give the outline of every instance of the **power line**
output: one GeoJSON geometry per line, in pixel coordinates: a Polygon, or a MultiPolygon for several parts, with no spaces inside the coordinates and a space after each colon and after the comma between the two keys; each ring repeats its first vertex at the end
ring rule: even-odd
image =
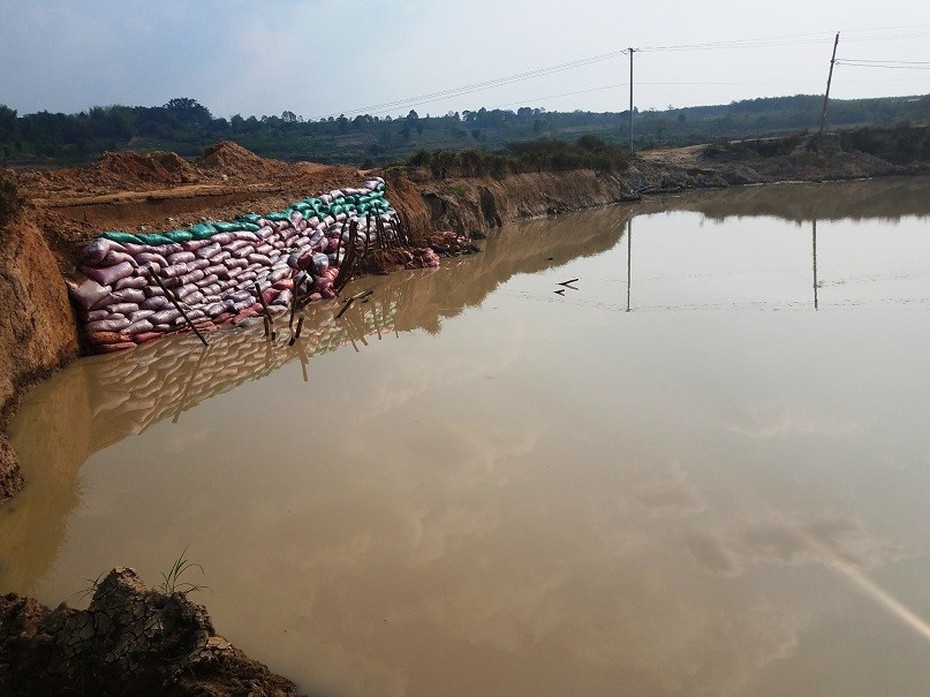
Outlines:
{"type": "Polygon", "coordinates": [[[844,41],[844,43],[857,43],[873,41],[896,40],[901,40],[920,39],[930,37],[930,33],[905,34],[898,34],[882,35],[862,37],[854,37],[844,41]]]}
{"type": "MultiPolygon", "coordinates": [[[[785,47],[802,45],[819,44],[823,43],[826,35],[822,33],[815,35],[819,38],[804,38],[788,41],[783,38],[748,40],[739,40],[693,44],[670,45],[643,47],[643,52],[667,52],[748,49],[775,47],[785,47]]],[[[802,38],[813,35],[797,35],[802,38]]]]}
{"type": "Polygon", "coordinates": [[[885,31],[901,29],[909,29],[911,30],[926,27],[930,27],[930,23],[926,23],[920,24],[899,25],[867,28],[849,29],[842,29],[840,30],[842,34],[853,33],[860,33],[874,31],[885,31]]]}
{"type": "Polygon", "coordinates": [[[930,65],[930,61],[895,60],[879,60],[863,59],[847,58],[842,61],[849,63],[874,64],[895,64],[918,65],[930,65]]]}
{"type": "Polygon", "coordinates": [[[503,107],[512,106],[519,104],[523,105],[529,101],[555,99],[569,96],[573,96],[607,90],[611,89],[628,88],[629,83],[619,83],[570,92],[563,93],[555,95],[539,96],[493,106],[489,109],[498,109],[503,107]]]}
{"type": "Polygon", "coordinates": [[[477,83],[446,89],[431,93],[353,109],[342,113],[357,114],[386,109],[391,109],[428,103],[455,96],[459,96],[548,75],[591,65],[613,59],[626,54],[627,49],[621,49],[556,65],[536,69],[508,76],[496,78],[477,83]]]}
{"type": "MultiPolygon", "coordinates": [[[[618,49],[597,55],[581,58],[564,63],[535,69],[515,74],[410,97],[359,107],[341,112],[349,116],[387,110],[397,110],[431,103],[495,88],[600,63],[629,54],[629,49],[618,49]]],[[[649,46],[636,50],[646,52],[718,51],[811,45],[824,42],[831,34],[824,32],[805,33],[750,39],[742,39],[688,44],[649,46]]],[[[907,34],[887,34],[853,37],[847,41],[871,41],[908,39],[929,37],[930,33],[911,33],[907,34]]],[[[912,30],[930,26],[930,24],[851,29],[845,31],[866,34],[870,32],[886,32],[898,29],[912,30]]],[[[637,82],[643,85],[717,85],[749,83],[706,82],[675,82],[661,83],[637,82]]],[[[567,93],[541,99],[569,96],[610,88],[606,87],[567,93]]],[[[836,63],[859,67],[869,67],[859,63],[838,59],[836,63]]],[[[905,66],[884,66],[902,68],[905,66]]],[[[337,116],[333,113],[325,116],[337,116]]]]}
{"type": "Polygon", "coordinates": [[[871,61],[844,59],[839,59],[836,64],[851,67],[882,69],[925,70],[930,70],[930,62],[918,61],[871,61]]]}
{"type": "MultiPolygon", "coordinates": [[[[770,81],[751,80],[747,81],[637,81],[637,86],[745,86],[768,85],[820,85],[821,81],[813,80],[774,80],[770,81]]],[[[574,96],[613,89],[628,89],[629,82],[606,85],[557,94],[539,95],[486,107],[490,110],[519,105],[526,106],[533,102],[574,96]]],[[[844,84],[870,84],[888,82],[908,82],[923,81],[923,78],[902,78],[892,79],[879,79],[844,80],[844,84]]],[[[841,62],[838,58],[837,65],[841,62]]]]}

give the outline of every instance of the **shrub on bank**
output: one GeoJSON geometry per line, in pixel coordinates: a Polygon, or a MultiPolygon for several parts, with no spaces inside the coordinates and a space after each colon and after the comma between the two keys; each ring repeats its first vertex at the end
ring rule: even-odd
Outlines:
{"type": "Polygon", "coordinates": [[[11,181],[4,178],[0,178],[0,228],[4,228],[18,214],[22,207],[23,201],[18,192],[16,185],[11,181]]]}
{"type": "Polygon", "coordinates": [[[629,155],[626,148],[587,134],[574,143],[552,139],[543,139],[511,144],[502,150],[492,152],[471,148],[459,151],[421,150],[409,158],[405,164],[411,167],[428,169],[435,178],[458,177],[501,177],[511,174],[530,172],[555,172],[579,169],[593,169],[601,171],[618,172],[625,170],[629,163],[629,155]]]}

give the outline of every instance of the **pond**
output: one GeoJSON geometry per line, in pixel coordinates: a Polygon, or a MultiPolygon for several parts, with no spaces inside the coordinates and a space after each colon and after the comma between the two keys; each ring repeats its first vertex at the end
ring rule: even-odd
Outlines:
{"type": "Polygon", "coordinates": [[[0,508],[0,589],[81,605],[80,594],[102,570],[130,564],[153,586],[183,551],[203,568],[183,579],[209,587],[190,596],[208,607],[219,633],[314,695],[537,695],[542,694],[822,696],[925,695],[930,679],[930,525],[930,430],[925,426],[930,377],[930,180],[916,179],[782,186],[706,192],[516,224],[491,233],[480,255],[446,261],[441,269],[357,280],[345,292],[375,291],[336,320],[334,305],[312,309],[296,346],[265,341],[261,326],[213,334],[206,350],[191,336],[152,342],[130,352],[82,359],[29,394],[10,431],[28,483],[20,497],[0,508]]]}

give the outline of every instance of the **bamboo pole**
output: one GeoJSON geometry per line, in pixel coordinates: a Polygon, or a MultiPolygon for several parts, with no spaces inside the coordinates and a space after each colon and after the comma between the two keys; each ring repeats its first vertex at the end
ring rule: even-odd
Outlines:
{"type": "Polygon", "coordinates": [[[255,281],[254,287],[259,301],[263,309],[266,321],[266,336],[270,337],[271,341],[276,340],[276,333],[274,326],[273,318],[265,301],[259,284],[255,281]]]}
{"type": "Polygon", "coordinates": [[[288,346],[293,346],[299,338],[302,328],[304,320],[304,317],[301,315],[298,320],[295,332],[289,341],[288,346]]]}
{"type": "Polygon", "coordinates": [[[209,345],[207,341],[190,319],[185,311],[173,294],[163,283],[155,271],[153,266],[148,266],[148,270],[151,276],[159,287],[185,320],[185,321],[205,346],[209,345]]]}
{"type": "Polygon", "coordinates": [[[348,309],[351,304],[355,301],[364,299],[373,294],[373,290],[369,289],[352,296],[345,301],[344,305],[334,319],[339,319],[348,309]]]}

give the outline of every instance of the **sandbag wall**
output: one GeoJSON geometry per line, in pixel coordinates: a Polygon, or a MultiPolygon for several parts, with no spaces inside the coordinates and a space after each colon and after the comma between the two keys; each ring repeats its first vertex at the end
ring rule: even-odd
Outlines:
{"type": "Polygon", "coordinates": [[[68,282],[70,294],[78,308],[89,346],[100,353],[130,348],[163,335],[187,330],[190,326],[161,287],[165,287],[181,305],[189,319],[199,330],[209,330],[224,322],[235,322],[263,311],[260,298],[272,309],[285,310],[293,299],[295,278],[307,278],[311,299],[333,298],[341,250],[349,239],[351,227],[357,226],[356,245],[376,241],[379,234],[390,240],[397,236],[397,215],[385,196],[384,180],[371,177],[361,188],[343,188],[299,201],[283,212],[244,215],[231,222],[200,223],[187,229],[156,234],[102,233],[83,249],[80,267],[83,280],[68,282]]]}

